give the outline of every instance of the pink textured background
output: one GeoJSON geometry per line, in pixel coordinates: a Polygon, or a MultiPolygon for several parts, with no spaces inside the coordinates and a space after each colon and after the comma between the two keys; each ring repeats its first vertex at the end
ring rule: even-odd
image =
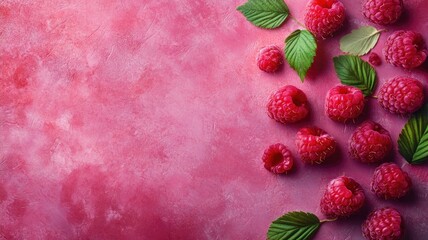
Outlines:
{"type": "MultiPolygon", "coordinates": [[[[75,0],[4,0],[0,5],[0,239],[237,239],[264,239],[270,222],[284,213],[293,210],[311,211],[321,217],[319,200],[328,180],[343,174],[349,175],[361,183],[367,195],[367,205],[359,215],[323,225],[314,239],[362,239],[360,225],[370,210],[384,206],[394,206],[404,215],[407,239],[422,240],[428,237],[428,165],[410,166],[395,151],[391,158],[410,174],[415,186],[409,196],[399,201],[379,201],[368,189],[374,167],[357,163],[347,157],[347,139],[357,124],[338,124],[326,118],[322,112],[325,93],[339,82],[333,70],[332,57],[340,54],[338,39],[352,29],[368,23],[361,15],[359,1],[343,0],[349,22],[335,38],[319,42],[319,49],[315,64],[303,85],[288,65],[277,75],[264,74],[255,66],[255,57],[258,49],[268,44],[282,45],[286,35],[300,26],[289,19],[280,29],[270,31],[259,29],[250,24],[235,9],[244,0],[220,1],[188,0],[177,1],[139,0],[75,0]],[[286,176],[273,175],[262,167],[261,158],[264,148],[273,143],[281,142],[288,145],[297,158],[294,137],[297,129],[307,125],[321,126],[338,140],[339,150],[334,160],[322,166],[305,166],[297,160],[297,170],[286,176]],[[269,94],[285,84],[293,84],[307,93],[312,109],[310,119],[298,124],[284,126],[269,119],[264,110],[269,94]]],[[[385,40],[392,30],[407,29],[419,31],[428,41],[428,8],[425,0],[405,0],[406,13],[398,24],[387,28],[374,51],[380,53],[385,40]]],[[[395,142],[406,119],[382,111],[374,99],[369,99],[365,115],[359,120],[370,119],[377,121],[390,131],[395,142]]],[[[397,74],[421,79],[426,89],[428,77],[428,63],[411,73],[384,63],[377,70],[380,84],[397,74]]],[[[305,1],[287,0],[291,13],[302,21],[305,1]]]]}

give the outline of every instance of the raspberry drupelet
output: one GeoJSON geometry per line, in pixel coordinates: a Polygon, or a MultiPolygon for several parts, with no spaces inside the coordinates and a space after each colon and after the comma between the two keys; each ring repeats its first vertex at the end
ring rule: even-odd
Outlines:
{"type": "Polygon", "coordinates": [[[349,177],[345,176],[341,176],[330,181],[325,191],[320,203],[321,211],[323,214],[330,218],[345,217],[349,216],[361,209],[364,204],[365,200],[365,195],[363,190],[359,183],[358,183],[353,179],[349,177]]]}
{"type": "Polygon", "coordinates": [[[402,238],[403,232],[403,222],[402,218],[400,214],[396,209],[388,207],[372,211],[362,225],[362,232],[364,237],[369,240],[378,240],[382,239],[389,240],[398,240],[402,238]]]}
{"type": "Polygon", "coordinates": [[[277,174],[286,173],[291,170],[293,166],[294,160],[291,153],[286,146],[280,143],[278,143],[270,146],[265,150],[262,159],[265,168],[270,171],[277,174]]]}
{"type": "Polygon", "coordinates": [[[364,122],[360,125],[358,127],[351,136],[349,140],[349,152],[352,158],[364,163],[376,163],[384,161],[387,155],[391,152],[392,148],[392,140],[388,131],[379,124],[369,120],[364,122]]]}
{"type": "Polygon", "coordinates": [[[335,152],[336,148],[336,142],[334,138],[325,131],[317,127],[307,127],[299,130],[296,136],[296,145],[301,159],[304,163],[313,164],[321,164],[327,159],[335,152]]]}
{"type": "Polygon", "coordinates": [[[415,68],[421,65],[426,60],[428,53],[424,40],[421,34],[413,31],[405,31],[401,30],[393,33],[388,37],[385,43],[383,50],[383,54],[387,63],[402,67],[406,69],[410,69],[415,68]]]}
{"type": "Polygon", "coordinates": [[[418,110],[423,105],[424,101],[424,91],[423,86],[421,82],[415,79],[409,77],[405,77],[399,76],[391,79],[382,85],[379,91],[378,96],[378,101],[381,107],[390,112],[395,114],[399,114],[406,115],[414,112],[418,110]]]}
{"type": "Polygon", "coordinates": [[[287,85],[279,89],[277,92],[270,96],[267,106],[268,116],[273,119],[284,124],[297,122],[303,120],[308,115],[309,111],[308,103],[307,98],[304,92],[297,88],[291,85],[287,85]]]}
{"type": "Polygon", "coordinates": [[[317,38],[327,38],[332,36],[334,32],[341,28],[345,20],[345,10],[344,6],[341,1],[335,0],[309,0],[305,17],[305,24],[309,31],[313,33],[317,38]]]}

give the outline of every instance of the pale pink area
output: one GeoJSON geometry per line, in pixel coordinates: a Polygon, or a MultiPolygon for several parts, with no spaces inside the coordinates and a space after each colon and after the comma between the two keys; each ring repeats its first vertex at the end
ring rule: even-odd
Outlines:
{"type": "MultiPolygon", "coordinates": [[[[348,21],[345,27],[335,38],[321,41],[314,67],[303,85],[287,64],[279,74],[270,75],[260,71],[255,62],[257,51],[265,45],[275,44],[282,47],[285,37],[299,26],[290,19],[280,28],[272,31],[259,29],[249,23],[235,8],[245,1],[207,1],[107,0],[85,1],[58,0],[40,1],[7,0],[0,2],[0,239],[104,239],[264,239],[270,222],[284,213],[293,210],[311,211],[321,217],[319,201],[329,180],[343,174],[353,177],[361,184],[367,195],[367,206],[355,217],[323,225],[314,239],[362,239],[360,225],[370,210],[385,206],[395,206],[405,217],[407,239],[422,240],[428,236],[428,165],[411,166],[401,158],[395,149],[391,159],[408,171],[414,183],[411,195],[400,201],[381,201],[369,191],[369,182],[375,166],[361,164],[348,158],[346,141],[358,123],[365,119],[377,121],[390,131],[395,142],[406,119],[388,113],[381,109],[374,99],[369,99],[365,114],[356,123],[342,124],[331,121],[324,114],[323,102],[326,92],[339,82],[333,70],[332,57],[340,53],[338,39],[353,28],[370,23],[362,17],[359,1],[344,0],[348,21]],[[285,84],[295,85],[307,93],[311,109],[310,118],[302,123],[285,126],[267,118],[265,106],[269,95],[285,84]],[[304,166],[298,159],[294,141],[297,130],[306,125],[320,126],[337,139],[339,148],[334,160],[322,166],[304,166]],[[263,168],[261,158],[265,147],[280,141],[288,146],[296,158],[297,169],[286,176],[274,175],[263,168]]],[[[383,33],[374,51],[380,54],[384,41],[393,30],[408,29],[419,31],[428,42],[428,19],[426,2],[422,0],[406,0],[404,18],[383,33]]],[[[413,71],[406,71],[383,62],[378,68],[379,84],[394,76],[407,75],[421,80],[426,88],[428,77],[428,63],[413,71]]],[[[302,22],[305,2],[287,0],[292,14],[302,22]]]]}

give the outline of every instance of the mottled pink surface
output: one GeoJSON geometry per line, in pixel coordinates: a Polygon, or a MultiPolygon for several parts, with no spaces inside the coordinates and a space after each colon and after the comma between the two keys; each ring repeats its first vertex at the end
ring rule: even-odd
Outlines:
{"type": "MultiPolygon", "coordinates": [[[[106,0],[87,1],[81,0],[6,0],[0,2],[0,239],[264,239],[270,222],[287,211],[296,210],[312,211],[321,217],[319,201],[323,190],[329,180],[342,174],[350,175],[362,184],[367,196],[367,205],[359,215],[323,225],[314,239],[362,239],[360,225],[370,210],[384,206],[394,206],[404,215],[407,239],[422,240],[428,237],[428,165],[412,166],[404,161],[395,150],[391,158],[409,173],[414,183],[411,195],[400,201],[385,201],[377,199],[368,189],[374,166],[363,165],[348,158],[346,142],[356,125],[334,123],[323,115],[324,94],[339,82],[333,70],[332,57],[340,54],[338,38],[356,27],[368,23],[361,15],[359,1],[344,0],[348,19],[346,26],[335,38],[319,42],[318,55],[306,81],[302,83],[288,65],[279,74],[271,75],[259,71],[254,61],[258,49],[268,44],[276,44],[282,47],[285,36],[299,26],[290,19],[279,29],[270,31],[255,28],[235,9],[243,0],[226,1],[106,0]],[[270,144],[278,142],[287,144],[297,158],[294,138],[298,128],[307,125],[318,125],[337,138],[339,149],[334,161],[321,166],[305,166],[298,160],[295,172],[285,176],[276,176],[265,170],[261,162],[262,151],[270,144]],[[307,93],[312,109],[310,118],[302,123],[284,126],[267,118],[265,106],[269,94],[285,84],[293,84],[307,93]]],[[[428,40],[427,2],[423,0],[407,0],[405,16],[394,27],[387,27],[374,51],[380,53],[385,40],[392,30],[407,29],[419,31],[428,40]]],[[[369,99],[365,114],[359,121],[370,119],[377,121],[390,131],[395,142],[406,119],[382,111],[374,99],[369,99]]],[[[428,77],[428,63],[414,71],[405,71],[385,63],[377,69],[380,83],[396,75],[406,75],[421,79],[426,89],[428,77]]],[[[304,1],[287,0],[291,13],[303,22],[304,1]]]]}

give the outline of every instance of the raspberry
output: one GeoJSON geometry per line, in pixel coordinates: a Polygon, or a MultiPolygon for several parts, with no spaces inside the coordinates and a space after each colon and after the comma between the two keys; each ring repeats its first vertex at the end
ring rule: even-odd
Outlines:
{"type": "Polygon", "coordinates": [[[283,63],[283,56],[282,52],[277,46],[271,45],[272,46],[267,46],[261,49],[258,54],[257,57],[257,64],[259,68],[263,71],[270,73],[271,73],[275,72],[279,70],[283,63]]]}
{"type": "Polygon", "coordinates": [[[402,0],[365,0],[363,3],[363,12],[364,16],[374,23],[382,25],[387,25],[396,22],[401,15],[403,10],[403,5],[402,0]]]}
{"type": "Polygon", "coordinates": [[[364,108],[365,103],[363,94],[361,90],[357,88],[350,86],[346,86],[341,85],[334,87],[328,91],[325,102],[325,109],[327,116],[333,120],[341,122],[345,122],[357,118],[362,112],[364,108]]]}
{"type": "Polygon", "coordinates": [[[376,66],[380,66],[381,64],[381,60],[379,56],[379,55],[374,52],[371,52],[369,56],[369,61],[371,65],[376,66]]]}
{"type": "Polygon", "coordinates": [[[321,208],[321,212],[329,218],[344,217],[348,216],[358,211],[363,205],[365,201],[365,196],[364,192],[362,188],[356,181],[349,177],[342,176],[337,178],[330,181],[321,200],[320,206],[321,208]]]}
{"type": "Polygon", "coordinates": [[[410,189],[412,184],[410,179],[407,173],[403,171],[399,166],[393,163],[385,163],[376,168],[371,182],[371,190],[379,197],[385,199],[395,199],[400,198],[406,195],[410,189]]]}
{"type": "Polygon", "coordinates": [[[422,64],[426,60],[428,53],[426,46],[421,34],[411,31],[397,31],[391,34],[386,41],[383,49],[383,53],[385,57],[386,62],[393,64],[395,66],[400,66],[406,69],[416,68],[422,64]]]}
{"type": "Polygon", "coordinates": [[[379,124],[372,121],[365,121],[355,130],[351,137],[349,141],[349,147],[350,155],[355,159],[360,161],[364,163],[376,163],[384,160],[387,155],[392,149],[392,141],[389,132],[386,130],[379,124]]]}
{"type": "Polygon", "coordinates": [[[267,105],[268,112],[268,116],[273,119],[279,122],[284,123],[293,123],[299,121],[303,119],[308,115],[309,111],[308,107],[307,98],[305,94],[299,89],[290,85],[288,85],[281,88],[275,93],[271,96],[267,105]]]}
{"type": "Polygon", "coordinates": [[[378,101],[381,106],[385,109],[392,113],[399,114],[404,114],[404,115],[412,113],[416,111],[423,105],[424,99],[424,92],[422,83],[415,79],[408,77],[396,77],[383,84],[379,91],[378,96],[378,101]]]}
{"type": "Polygon", "coordinates": [[[403,232],[402,218],[399,212],[393,208],[388,207],[380,209],[371,212],[365,221],[362,225],[362,231],[365,238],[369,240],[396,240],[400,239],[403,232]]]}
{"type": "Polygon", "coordinates": [[[345,10],[344,6],[340,1],[336,0],[312,0],[308,3],[305,18],[305,24],[309,31],[313,33],[317,38],[326,38],[331,36],[343,25],[345,18],[345,10]]]}
{"type": "Polygon", "coordinates": [[[296,143],[301,160],[305,163],[312,164],[317,163],[319,164],[325,161],[325,159],[332,155],[336,149],[336,143],[335,139],[323,130],[317,127],[311,127],[307,128],[303,128],[299,130],[296,136],[296,143]]]}
{"type": "Polygon", "coordinates": [[[277,174],[284,173],[292,169],[294,161],[290,151],[289,151],[287,147],[280,143],[279,143],[272,145],[267,148],[264,153],[262,159],[264,163],[264,167],[268,170],[272,172],[277,174]]]}

